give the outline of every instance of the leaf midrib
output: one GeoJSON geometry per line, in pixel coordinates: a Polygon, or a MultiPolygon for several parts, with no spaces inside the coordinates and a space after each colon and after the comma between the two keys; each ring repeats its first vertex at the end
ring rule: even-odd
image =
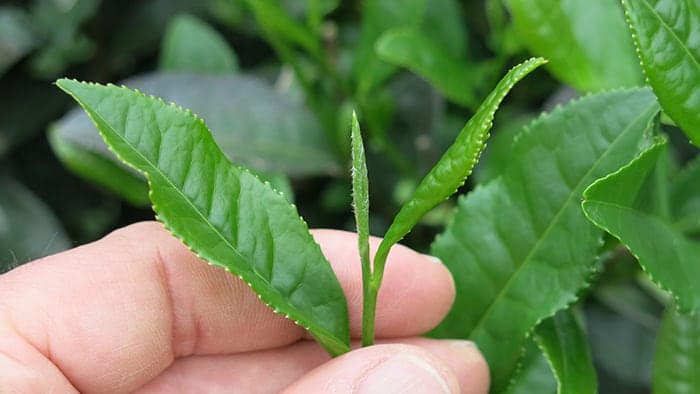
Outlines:
{"type": "MultiPolygon", "coordinates": [[[[134,153],[140,157],[159,174],[167,181],[171,188],[177,192],[197,214],[232,251],[238,257],[244,262],[247,261],[223,235],[203,214],[182,191],[178,189],[168,176],[164,173],[137,149],[123,136],[114,130],[104,118],[100,114],[95,111],[88,111],[98,117],[101,123],[109,127],[110,131],[126,144],[134,153]]],[[[306,324],[304,328],[313,326],[318,327],[314,322],[296,308],[288,308],[291,310],[290,317],[294,313],[302,318],[294,318],[293,320],[305,321],[306,324]]],[[[148,171],[141,170],[124,159],[115,150],[115,154],[124,162],[138,171],[143,172],[147,179],[149,184],[149,189],[154,190],[151,186],[151,178],[148,171]]],[[[249,270],[264,283],[274,292],[281,296],[277,290],[264,278],[254,269],[249,270]]],[[[342,341],[338,340],[335,335],[324,328],[316,329],[312,331],[320,331],[319,334],[324,334],[340,344],[344,345],[342,341]]],[[[208,129],[201,119],[197,118],[196,122],[206,130],[208,129]]],[[[284,304],[274,306],[276,310],[286,309],[284,304]]],[[[86,104],[76,96],[74,96],[77,101],[86,104]]],[[[154,211],[158,211],[155,204],[153,204],[154,211]]],[[[225,158],[222,151],[218,152],[225,158]]],[[[230,167],[235,165],[229,163],[230,167]]],[[[243,276],[240,272],[236,274],[243,276]]],[[[215,144],[215,149],[218,149],[215,144]]],[[[162,223],[167,226],[165,222],[162,223]]],[[[171,232],[175,235],[177,233],[171,232]]]]}
{"type": "MultiPolygon", "coordinates": [[[[577,194],[575,191],[581,188],[583,183],[591,174],[593,170],[597,168],[598,164],[609,154],[612,149],[607,149],[593,164],[589,170],[585,173],[564,202],[559,209],[528,254],[523,259],[521,263],[516,270],[505,283],[501,292],[495,297],[477,323],[470,332],[469,337],[473,337],[474,333],[480,331],[494,309],[500,302],[501,298],[505,296],[514,280],[520,275],[523,269],[538,250],[542,244],[554,227],[570,202],[577,194]]],[[[617,143],[629,130],[629,129],[647,114],[657,104],[653,103],[647,107],[636,117],[631,121],[624,131],[619,134],[609,145],[611,147],[617,143]]]]}

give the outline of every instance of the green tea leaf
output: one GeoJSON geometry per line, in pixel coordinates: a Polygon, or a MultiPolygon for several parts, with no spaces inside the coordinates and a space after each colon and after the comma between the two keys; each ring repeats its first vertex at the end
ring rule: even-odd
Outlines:
{"type": "Polygon", "coordinates": [[[410,200],[403,205],[387,231],[381,243],[375,256],[374,267],[380,273],[379,280],[383,269],[383,264],[391,247],[403,238],[418,222],[423,215],[456,192],[470,174],[485,146],[485,142],[489,135],[494,115],[502,101],[515,84],[546,61],[541,58],[532,58],[510,70],[501,80],[481,105],[473,117],[469,120],[456,138],[455,142],[451,145],[437,163],[423,179],[414,192],[410,200]]]}
{"type": "Polygon", "coordinates": [[[422,22],[427,0],[413,0],[403,1],[399,7],[394,0],[367,0],[362,2],[363,7],[362,12],[363,16],[359,41],[354,49],[352,66],[354,78],[360,98],[368,95],[374,87],[383,81],[395,72],[396,68],[379,60],[375,52],[375,45],[380,36],[389,29],[400,27],[418,27],[422,22]]]}
{"type": "MultiPolygon", "coordinates": [[[[364,301],[368,299],[367,294],[371,276],[371,269],[369,243],[369,206],[368,177],[363,143],[359,123],[356,115],[353,111],[351,130],[352,182],[353,205],[358,236],[358,247],[362,269],[363,297],[364,301]]],[[[364,334],[365,330],[369,330],[373,332],[374,321],[363,321],[363,340],[366,336],[364,334]]],[[[370,345],[367,342],[362,345],[370,345]]]]}
{"type": "Polygon", "coordinates": [[[438,44],[430,39],[421,31],[410,28],[399,28],[390,30],[383,34],[377,42],[376,49],[378,56],[383,60],[391,64],[407,68],[424,78],[449,99],[457,103],[470,107],[475,106],[477,102],[476,89],[482,77],[483,69],[466,61],[463,57],[444,50],[438,44]]]}
{"type": "Polygon", "coordinates": [[[700,22],[700,3],[696,0],[622,0],[643,67],[647,78],[665,111],[683,130],[695,145],[700,145],[700,95],[697,88],[700,83],[700,22]]]}
{"type": "Polygon", "coordinates": [[[10,6],[0,6],[0,77],[9,68],[32,50],[37,44],[38,39],[32,30],[29,18],[24,11],[19,8],[10,6]]]}
{"type": "Polygon", "coordinates": [[[651,212],[648,202],[649,194],[643,186],[652,181],[650,175],[659,157],[666,147],[665,143],[658,143],[628,165],[616,172],[597,181],[585,191],[583,206],[586,215],[591,221],[617,238],[638,258],[640,264],[653,281],[676,296],[678,308],[684,313],[700,309],[700,284],[696,278],[700,278],[700,266],[697,262],[700,255],[700,243],[685,236],[667,220],[651,212]]]}
{"type": "Polygon", "coordinates": [[[507,0],[513,19],[513,24],[518,36],[534,55],[546,57],[550,62],[548,67],[555,76],[580,91],[597,91],[613,88],[638,86],[643,83],[642,74],[634,52],[633,44],[625,25],[623,13],[616,1],[606,0],[507,0]]]}
{"type": "Polygon", "coordinates": [[[667,308],[658,336],[655,355],[653,375],[653,392],[659,394],[687,394],[696,393],[700,385],[700,340],[700,313],[690,314],[679,314],[672,306],[667,308]]]}
{"type": "Polygon", "coordinates": [[[535,340],[544,353],[556,377],[558,384],[557,392],[561,394],[568,393],[578,394],[589,393],[597,393],[597,380],[596,373],[588,346],[587,338],[582,325],[580,316],[573,310],[567,309],[558,312],[552,317],[541,322],[535,330],[535,340]]]}
{"type": "Polygon", "coordinates": [[[535,393],[548,394],[553,394],[556,392],[557,382],[552,373],[551,368],[547,360],[537,346],[532,340],[527,340],[524,349],[524,354],[520,363],[518,370],[510,382],[508,387],[502,394],[530,394],[535,393]]]}
{"type": "Polygon", "coordinates": [[[29,190],[15,181],[5,176],[0,176],[0,273],[31,260],[64,250],[70,247],[70,242],[60,223],[46,205],[29,190]]]}
{"type": "Polygon", "coordinates": [[[463,8],[458,0],[431,0],[426,2],[425,6],[423,19],[420,28],[426,38],[432,42],[437,43],[447,52],[454,56],[461,57],[466,54],[468,46],[468,32],[463,17],[463,8]]]}
{"type": "Polygon", "coordinates": [[[125,88],[82,83],[72,80],[62,79],[57,82],[58,86],[75,98],[95,122],[104,140],[117,155],[148,178],[154,211],[167,228],[207,262],[222,267],[238,276],[252,287],[267,304],[308,330],[330,354],[337,355],[349,350],[349,328],[347,307],[343,292],[329,264],[294,207],[282,196],[249,172],[231,164],[217,146],[203,121],[179,107],[125,88]]]}
{"type": "MultiPolygon", "coordinates": [[[[222,76],[181,74],[150,74],[129,79],[123,82],[127,86],[159,97],[195,111],[213,128],[216,142],[233,162],[267,173],[278,173],[294,176],[337,174],[341,172],[340,166],[333,155],[331,145],[312,114],[302,105],[276,93],[273,88],[261,80],[249,76],[235,75],[222,76]]],[[[109,151],[95,130],[94,126],[83,112],[77,109],[68,114],[55,125],[57,137],[80,148],[119,162],[109,151]]]]}
{"type": "Polygon", "coordinates": [[[678,229],[684,232],[696,233],[700,233],[700,156],[698,156],[685,166],[685,167],[672,182],[670,195],[672,212],[673,219],[678,229]]]}
{"type": "Polygon", "coordinates": [[[493,387],[497,391],[505,387],[519,357],[523,341],[536,324],[573,302],[593,271],[602,233],[586,220],[579,205],[583,190],[596,179],[617,169],[633,158],[645,140],[645,132],[659,109],[652,92],[647,89],[633,89],[595,95],[570,103],[535,121],[521,133],[514,144],[509,165],[504,174],[460,199],[455,217],[444,233],[438,236],[431,249],[451,270],[456,283],[457,297],[452,309],[444,321],[433,332],[434,336],[470,338],[476,341],[491,366],[493,387]]]}
{"type": "Polygon", "coordinates": [[[197,73],[226,74],[234,72],[238,69],[238,59],[223,37],[214,29],[196,17],[186,14],[181,14],[172,19],[166,30],[160,56],[160,69],[167,71],[190,72],[197,73]]]}
{"type": "Polygon", "coordinates": [[[70,170],[86,179],[103,187],[120,196],[133,205],[138,206],[148,206],[150,201],[148,197],[148,187],[144,178],[137,173],[126,168],[107,157],[76,145],[68,139],[61,138],[55,128],[48,132],[48,140],[55,154],[70,170]]]}
{"type": "Polygon", "coordinates": [[[299,46],[311,54],[319,56],[321,52],[321,48],[320,43],[316,36],[304,25],[296,21],[287,13],[278,0],[245,0],[252,11],[261,27],[268,36],[272,36],[285,42],[299,46]]]}

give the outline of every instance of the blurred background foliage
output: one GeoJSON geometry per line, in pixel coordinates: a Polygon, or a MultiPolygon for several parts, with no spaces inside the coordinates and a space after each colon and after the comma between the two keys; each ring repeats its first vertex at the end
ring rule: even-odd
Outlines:
{"type": "MultiPolygon", "coordinates": [[[[33,259],[94,240],[116,228],[140,220],[153,219],[143,178],[111,156],[90,122],[51,82],[64,76],[90,81],[122,83],[187,107],[206,120],[229,159],[250,168],[292,199],[310,226],[353,230],[348,166],[350,113],[356,108],[363,123],[368,151],[373,233],[382,233],[402,202],[459,131],[483,97],[509,67],[531,54],[549,57],[548,72],[540,71],[517,86],[497,115],[492,139],[476,172],[463,191],[496,176],[508,160],[510,144],[522,126],[541,113],[584,93],[640,84],[644,81],[618,3],[606,0],[557,2],[534,13],[548,1],[494,0],[374,0],[358,1],[322,0],[35,0],[0,2],[0,273],[33,259]]],[[[601,279],[582,304],[603,392],[648,392],[653,345],[665,299],[647,282],[630,254],[612,242],[601,258],[601,279]]],[[[430,213],[404,243],[425,252],[436,233],[449,221],[454,203],[451,199],[430,213]]],[[[552,381],[550,369],[534,352],[527,352],[524,379],[552,381]]],[[[692,151],[672,126],[667,126],[676,146],[668,170],[674,172],[692,151]]]]}

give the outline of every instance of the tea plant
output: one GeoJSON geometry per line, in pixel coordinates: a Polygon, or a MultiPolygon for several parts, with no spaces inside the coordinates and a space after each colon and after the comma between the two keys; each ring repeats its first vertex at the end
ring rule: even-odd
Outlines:
{"type": "MultiPolygon", "coordinates": [[[[56,12],[45,0],[34,0],[45,5],[23,13],[18,7],[0,7],[0,37],[0,71],[16,77],[23,55],[28,69],[50,78],[89,55],[90,38],[116,44],[96,53],[86,69],[68,68],[64,74],[88,80],[107,81],[146,71],[121,82],[130,88],[60,79],[57,85],[75,98],[98,127],[97,134],[88,117],[76,109],[50,128],[49,141],[55,154],[70,169],[103,189],[101,196],[115,195],[135,206],[152,206],[159,220],[204,260],[242,277],[269,307],[302,325],[333,356],[349,351],[347,306],[338,282],[299,213],[313,225],[356,229],[364,285],[362,345],[373,344],[375,305],[389,251],[400,240],[443,261],[455,277],[456,300],[446,319],[427,336],[473,339],[489,362],[493,393],[559,392],[564,393],[623,392],[697,393],[700,358],[700,163],[697,147],[700,141],[700,6],[697,0],[406,0],[325,1],[215,0],[115,6],[95,0],[78,0],[62,24],[47,24],[56,12]],[[142,11],[123,16],[123,28],[91,23],[89,32],[80,30],[82,21],[134,7],[142,11]],[[370,232],[385,237],[374,256],[367,245],[370,232]],[[152,50],[135,63],[128,63],[144,44],[152,50]],[[543,63],[545,68],[524,80],[504,99],[515,83],[543,63]],[[498,82],[509,66],[528,56],[538,56],[516,67],[498,82]],[[157,6],[163,17],[145,21],[138,16],[153,15],[157,6]],[[17,46],[2,45],[6,38],[15,36],[17,46]],[[465,184],[483,149],[485,155],[465,184]],[[61,37],[77,38],[68,46],[61,37]],[[5,48],[17,51],[2,57],[5,48]]],[[[68,239],[41,201],[12,178],[38,157],[21,161],[15,153],[0,178],[0,262],[18,262],[69,246],[68,239]],[[28,231],[24,211],[47,224],[45,231],[28,231]],[[28,247],[24,234],[33,234],[44,250],[28,247]]],[[[3,101],[2,119],[32,107],[32,119],[51,119],[52,95],[23,99],[23,82],[5,88],[19,97],[3,101]]],[[[81,240],[92,240],[107,228],[97,215],[73,214],[68,204],[54,205],[64,224],[76,227],[73,217],[85,217],[81,240]]],[[[0,155],[22,144],[22,128],[0,126],[0,155]]],[[[57,186],[42,197],[79,190],[70,201],[86,195],[85,188],[57,186]]],[[[52,184],[50,175],[33,184],[52,184]]],[[[117,219],[103,213],[104,224],[117,219]]]]}

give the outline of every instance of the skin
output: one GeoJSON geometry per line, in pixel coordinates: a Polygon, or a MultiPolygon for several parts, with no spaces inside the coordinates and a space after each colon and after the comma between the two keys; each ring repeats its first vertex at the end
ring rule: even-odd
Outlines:
{"type": "MultiPolygon", "coordinates": [[[[140,392],[145,393],[168,392],[318,393],[327,392],[438,392],[487,393],[489,381],[488,368],[475,346],[468,341],[432,340],[416,337],[438,324],[454,300],[454,285],[447,269],[433,259],[401,246],[392,249],[378,302],[376,332],[379,345],[357,349],[332,360],[301,328],[264,306],[246,284],[221,269],[202,262],[156,222],[143,222],[120,229],[98,241],[23,265],[0,276],[0,393],[140,392]]],[[[312,231],[335,270],[348,300],[352,337],[360,337],[361,307],[361,274],[354,233],[329,230],[312,231]]],[[[380,239],[372,239],[374,249],[380,239]]]]}

